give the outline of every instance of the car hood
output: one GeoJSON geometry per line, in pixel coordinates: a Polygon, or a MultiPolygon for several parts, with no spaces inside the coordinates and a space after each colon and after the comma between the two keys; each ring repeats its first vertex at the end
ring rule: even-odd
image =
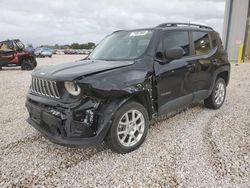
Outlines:
{"type": "Polygon", "coordinates": [[[94,60],[80,60],[82,61],[70,62],[72,63],[67,63],[51,66],[46,67],[38,68],[33,71],[32,76],[38,77],[44,79],[59,81],[63,81],[67,80],[70,81],[82,76],[88,77],[87,76],[110,70],[119,68],[127,66],[134,64],[134,61],[114,61],[94,60]]]}

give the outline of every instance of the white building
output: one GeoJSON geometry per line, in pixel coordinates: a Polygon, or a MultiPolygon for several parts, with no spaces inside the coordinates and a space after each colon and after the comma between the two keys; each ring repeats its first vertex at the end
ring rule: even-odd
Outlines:
{"type": "Polygon", "coordinates": [[[249,24],[250,10],[249,6],[250,6],[249,0],[226,0],[225,16],[224,17],[223,35],[222,39],[223,41],[224,47],[227,51],[229,56],[229,60],[233,60],[231,61],[237,60],[238,54],[239,45],[243,43],[243,55],[242,57],[246,59],[250,59],[250,35],[249,24]]]}

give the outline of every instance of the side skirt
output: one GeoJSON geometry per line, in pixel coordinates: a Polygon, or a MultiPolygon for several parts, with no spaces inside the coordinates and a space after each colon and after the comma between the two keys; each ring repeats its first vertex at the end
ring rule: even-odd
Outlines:
{"type": "Polygon", "coordinates": [[[176,110],[181,107],[185,105],[191,104],[193,100],[193,94],[190,94],[183,96],[168,102],[160,107],[159,110],[159,115],[163,115],[172,111],[176,110]]]}

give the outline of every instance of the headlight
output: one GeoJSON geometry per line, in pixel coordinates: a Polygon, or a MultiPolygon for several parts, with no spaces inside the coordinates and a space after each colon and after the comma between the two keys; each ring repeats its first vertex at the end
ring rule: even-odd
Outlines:
{"type": "Polygon", "coordinates": [[[81,92],[81,88],[75,83],[74,82],[70,82],[66,81],[67,82],[64,82],[65,89],[72,95],[74,96],[78,96],[81,92]]]}

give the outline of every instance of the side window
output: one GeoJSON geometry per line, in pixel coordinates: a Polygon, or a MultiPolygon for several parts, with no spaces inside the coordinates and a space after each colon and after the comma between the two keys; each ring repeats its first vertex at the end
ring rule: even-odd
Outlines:
{"type": "Polygon", "coordinates": [[[190,46],[188,32],[186,31],[173,31],[169,32],[166,32],[164,36],[163,42],[164,48],[165,50],[170,48],[181,47],[184,51],[183,57],[184,56],[189,56],[190,54],[190,46]]]}
{"type": "Polygon", "coordinates": [[[202,55],[207,53],[211,50],[210,47],[210,43],[208,33],[204,32],[192,32],[193,36],[194,46],[196,56],[197,55],[202,55]]]}

